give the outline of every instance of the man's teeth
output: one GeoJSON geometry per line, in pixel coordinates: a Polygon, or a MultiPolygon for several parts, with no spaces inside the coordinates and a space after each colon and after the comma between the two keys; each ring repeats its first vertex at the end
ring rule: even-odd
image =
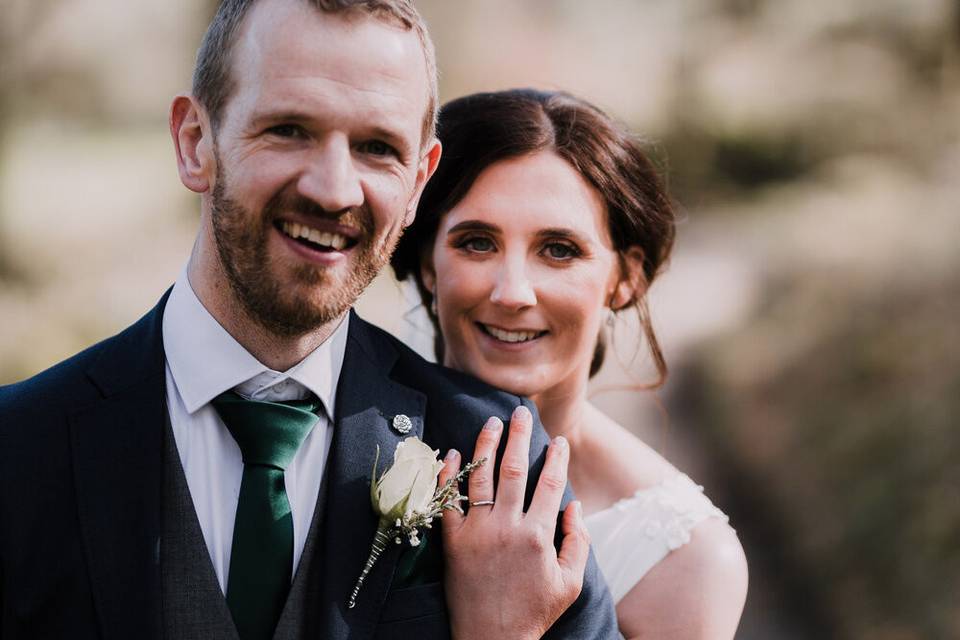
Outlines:
{"type": "Polygon", "coordinates": [[[301,224],[284,221],[282,224],[282,229],[285,234],[295,239],[303,238],[315,244],[331,248],[335,250],[340,250],[344,248],[348,241],[346,237],[338,234],[320,231],[301,224]]]}
{"type": "Polygon", "coordinates": [[[524,342],[538,337],[543,332],[531,331],[520,331],[518,332],[502,330],[488,325],[483,325],[486,330],[494,337],[501,341],[513,343],[520,342],[524,342]]]}

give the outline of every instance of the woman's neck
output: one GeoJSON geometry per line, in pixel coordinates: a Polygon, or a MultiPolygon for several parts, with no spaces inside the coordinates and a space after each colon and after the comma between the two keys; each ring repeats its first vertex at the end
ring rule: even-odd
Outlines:
{"type": "Polygon", "coordinates": [[[586,384],[574,389],[553,388],[531,397],[536,405],[542,422],[546,431],[551,438],[561,435],[566,438],[573,450],[583,437],[583,419],[588,406],[586,394],[586,384]]]}

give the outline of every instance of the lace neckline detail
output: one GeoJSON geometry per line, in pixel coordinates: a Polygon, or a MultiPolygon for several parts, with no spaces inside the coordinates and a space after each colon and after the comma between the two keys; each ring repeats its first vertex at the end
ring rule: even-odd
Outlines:
{"type": "Polygon", "coordinates": [[[674,474],[663,479],[658,483],[636,490],[632,495],[621,498],[609,506],[586,516],[585,520],[589,521],[593,518],[609,512],[624,512],[637,502],[642,501],[648,496],[654,496],[662,494],[674,494],[678,492],[688,491],[703,492],[703,487],[697,484],[684,473],[679,471],[674,474]]]}

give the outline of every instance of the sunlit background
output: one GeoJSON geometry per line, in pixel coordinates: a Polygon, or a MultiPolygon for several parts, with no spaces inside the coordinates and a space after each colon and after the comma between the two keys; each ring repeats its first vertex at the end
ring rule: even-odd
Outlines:
{"type": "MultiPolygon", "coordinates": [[[[669,181],[683,218],[671,267],[651,292],[654,318],[672,369],[670,383],[657,396],[619,387],[640,384],[652,375],[629,318],[617,322],[616,351],[595,387],[596,401],[701,482],[741,534],[751,565],[751,588],[739,638],[935,639],[960,637],[960,91],[960,1],[948,0],[420,0],[439,49],[442,97],[523,85],[570,90],[600,105],[643,137],[669,181]]],[[[210,0],[1,0],[0,30],[0,384],[25,378],[128,325],[150,308],[176,277],[189,255],[198,215],[198,198],[180,186],[165,122],[170,97],[188,87],[193,55],[214,3],[210,0]]],[[[361,313],[422,348],[431,339],[418,326],[416,304],[386,275],[374,284],[359,305],[361,313]]]]}

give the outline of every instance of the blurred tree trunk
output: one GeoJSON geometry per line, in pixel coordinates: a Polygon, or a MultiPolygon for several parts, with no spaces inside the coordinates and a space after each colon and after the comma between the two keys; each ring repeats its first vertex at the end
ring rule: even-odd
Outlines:
{"type": "MultiPolygon", "coordinates": [[[[24,89],[26,77],[28,73],[26,62],[22,53],[25,46],[47,20],[55,4],[54,0],[8,0],[3,12],[3,20],[0,20],[0,175],[4,171],[3,160],[5,155],[9,128],[17,110],[16,105],[24,89]]],[[[0,280],[16,279],[17,275],[16,265],[11,261],[4,230],[4,194],[0,191],[0,280]]]]}
{"type": "Polygon", "coordinates": [[[949,17],[949,28],[946,33],[943,45],[943,56],[942,79],[944,92],[948,92],[960,90],[960,0],[955,0],[952,6],[952,13],[949,17]]]}
{"type": "Polygon", "coordinates": [[[955,0],[954,5],[954,20],[953,18],[954,30],[953,34],[954,36],[954,44],[960,47],[960,0],[955,0]]]}

